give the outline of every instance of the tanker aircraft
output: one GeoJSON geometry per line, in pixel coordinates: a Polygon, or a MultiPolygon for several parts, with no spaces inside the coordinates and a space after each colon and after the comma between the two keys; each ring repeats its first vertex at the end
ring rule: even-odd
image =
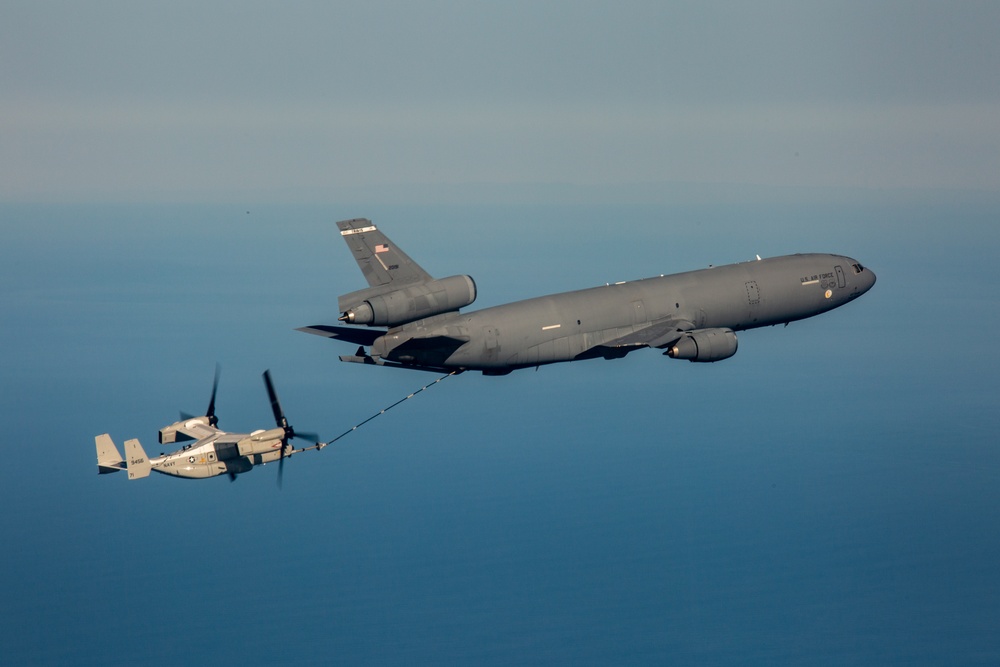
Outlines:
{"type": "Polygon", "coordinates": [[[188,440],[196,441],[174,452],[150,459],[136,438],[124,443],[127,461],[123,459],[109,434],[95,436],[99,474],[107,474],[126,469],[129,480],[147,477],[153,471],[177,477],[201,479],[226,474],[234,481],[237,474],[248,472],[256,465],[279,461],[278,484],[281,484],[284,460],[293,454],[325,447],[327,443],[316,442],[312,446],[296,449],[288,441],[295,438],[319,439],[314,434],[297,432],[288,424],[273,386],[269,371],[265,371],[263,375],[277,428],[246,433],[229,433],[217,428],[218,420],[214,412],[219,375],[217,367],[209,406],[204,416],[183,415],[181,420],[159,430],[159,443],[167,444],[188,440]]]}
{"type": "Polygon", "coordinates": [[[339,296],[340,324],[302,327],[300,331],[359,345],[356,354],[339,357],[344,362],[448,372],[477,370],[486,375],[503,375],[517,369],[592,358],[616,359],[643,347],[659,349],[668,357],[696,362],[716,362],[735,355],[738,344],[736,332],[805,319],[844,305],[870,290],[877,277],[854,258],[833,254],[798,254],[751,261],[613,284],[529,299],[466,313],[459,310],[473,303],[478,293],[472,277],[465,275],[434,279],[367,219],[341,220],[337,225],[370,287],[339,296]]]}

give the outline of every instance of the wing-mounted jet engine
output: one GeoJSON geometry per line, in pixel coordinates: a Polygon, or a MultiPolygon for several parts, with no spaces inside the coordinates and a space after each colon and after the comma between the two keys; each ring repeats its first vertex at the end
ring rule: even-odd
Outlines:
{"type": "Polygon", "coordinates": [[[287,421],[274,388],[269,371],[264,372],[263,377],[276,424],[275,428],[258,430],[248,433],[225,432],[217,427],[218,420],[215,414],[215,402],[219,371],[217,366],[210,402],[205,415],[196,417],[182,414],[180,420],[159,430],[160,443],[172,443],[180,441],[195,441],[177,451],[152,458],[148,457],[137,438],[125,442],[126,459],[122,457],[109,434],[95,436],[99,473],[104,474],[127,470],[129,479],[146,478],[152,471],[177,477],[200,479],[227,474],[232,480],[239,474],[247,472],[255,466],[275,461],[279,462],[278,481],[280,487],[283,474],[284,460],[297,453],[322,449],[327,443],[319,442],[315,434],[296,431],[287,421]],[[297,449],[292,446],[291,440],[296,438],[311,440],[313,445],[297,449]]]}
{"type": "Polygon", "coordinates": [[[678,359],[686,359],[693,362],[714,362],[730,358],[736,353],[738,346],[738,340],[736,334],[730,329],[724,328],[695,330],[685,334],[663,353],[671,358],[678,359]]]}

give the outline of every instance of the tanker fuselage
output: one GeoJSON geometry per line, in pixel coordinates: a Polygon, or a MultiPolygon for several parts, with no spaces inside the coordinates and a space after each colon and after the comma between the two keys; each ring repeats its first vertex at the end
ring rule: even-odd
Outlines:
{"type": "MultiPolygon", "coordinates": [[[[802,254],[765,259],[533,298],[467,313],[446,313],[393,328],[372,343],[371,357],[412,366],[477,370],[500,374],[519,368],[597,357],[616,358],[640,347],[661,347],[669,354],[676,340],[644,338],[641,333],[655,328],[656,323],[682,323],[688,335],[707,330],[738,331],[805,319],[836,308],[867,292],[875,282],[875,274],[850,257],[825,254],[802,254]]],[[[718,360],[691,358],[694,362],[718,360]]]]}

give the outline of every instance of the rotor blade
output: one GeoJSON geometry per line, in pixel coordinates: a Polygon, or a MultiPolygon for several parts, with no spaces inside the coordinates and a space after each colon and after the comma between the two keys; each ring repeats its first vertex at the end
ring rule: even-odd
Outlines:
{"type": "Polygon", "coordinates": [[[218,420],[215,414],[215,404],[217,389],[219,381],[221,369],[220,365],[217,362],[215,369],[212,392],[206,415],[209,419],[209,423],[213,426],[217,425],[218,420]]]}
{"type": "Polygon", "coordinates": [[[286,457],[285,452],[287,445],[287,439],[282,441],[281,454],[279,458],[279,464],[277,481],[279,489],[283,488],[282,487],[284,462],[286,457]]]}
{"type": "Polygon", "coordinates": [[[297,438],[311,441],[315,443],[319,441],[319,437],[318,434],[311,432],[299,432],[293,429],[291,436],[293,438],[297,438]]]}
{"type": "Polygon", "coordinates": [[[280,428],[288,429],[288,423],[285,417],[271,379],[269,370],[265,370],[263,376],[271,405],[272,410],[277,426],[280,428]]]}
{"type": "Polygon", "coordinates": [[[190,420],[194,418],[194,415],[189,414],[183,411],[179,411],[180,421],[186,421],[190,420]]]}

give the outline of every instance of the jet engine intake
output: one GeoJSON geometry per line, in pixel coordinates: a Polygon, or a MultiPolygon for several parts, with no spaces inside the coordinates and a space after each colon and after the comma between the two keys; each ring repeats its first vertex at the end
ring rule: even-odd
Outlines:
{"type": "Polygon", "coordinates": [[[440,314],[457,310],[473,303],[477,295],[475,281],[468,275],[459,275],[431,281],[409,285],[398,290],[371,296],[347,309],[339,319],[348,323],[378,326],[395,326],[440,314]]]}
{"type": "Polygon", "coordinates": [[[726,359],[733,356],[736,352],[738,347],[738,340],[736,334],[728,328],[715,328],[692,331],[682,337],[663,354],[675,359],[686,359],[692,362],[713,362],[726,359]]]}

